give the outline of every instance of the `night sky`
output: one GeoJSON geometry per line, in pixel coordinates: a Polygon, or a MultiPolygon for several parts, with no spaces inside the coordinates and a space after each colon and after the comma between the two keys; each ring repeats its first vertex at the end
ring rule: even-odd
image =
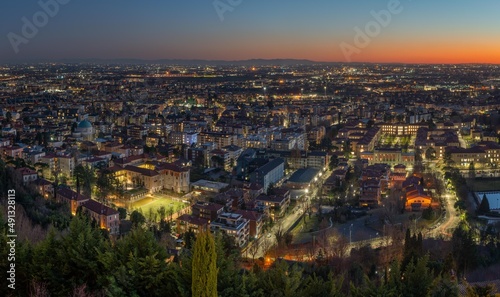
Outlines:
{"type": "MultiPolygon", "coordinates": [[[[355,26],[364,30],[366,24],[375,20],[370,12],[385,9],[392,0],[241,0],[239,5],[224,13],[222,21],[215,8],[213,0],[66,0],[70,2],[60,6],[59,10],[34,37],[19,45],[19,52],[15,53],[8,36],[12,32],[22,37],[23,16],[32,21],[34,15],[42,9],[36,0],[4,0],[0,5],[0,62],[12,62],[41,59],[50,60],[81,58],[200,59],[236,60],[258,58],[288,58],[347,62],[340,46],[343,42],[354,46],[355,26]]],[[[500,0],[473,1],[469,0],[400,0],[401,13],[391,15],[391,21],[362,48],[350,56],[350,60],[364,62],[453,63],[500,63],[500,0]]],[[[231,0],[218,0],[222,3],[227,3],[231,0]]]]}

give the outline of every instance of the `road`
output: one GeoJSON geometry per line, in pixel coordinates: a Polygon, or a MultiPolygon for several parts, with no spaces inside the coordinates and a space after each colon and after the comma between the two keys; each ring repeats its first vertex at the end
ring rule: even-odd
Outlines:
{"type": "Polygon", "coordinates": [[[269,248],[276,244],[276,239],[275,234],[280,228],[286,233],[292,226],[301,216],[305,209],[305,205],[311,201],[311,197],[317,197],[317,193],[321,188],[323,183],[329,175],[329,170],[323,174],[321,176],[315,184],[310,194],[306,197],[306,201],[297,203],[297,204],[290,214],[286,216],[274,225],[272,229],[261,236],[258,240],[251,243],[244,249],[242,254],[250,257],[251,255],[250,251],[253,244],[258,244],[259,248],[255,256],[255,258],[263,257],[269,248]]]}
{"type": "MultiPolygon", "coordinates": [[[[452,193],[445,185],[444,189],[443,200],[443,206],[445,210],[443,219],[438,221],[434,227],[434,228],[429,231],[428,236],[434,238],[447,237],[451,237],[452,233],[450,230],[456,228],[460,221],[460,215],[455,208],[456,195],[453,191],[452,193]]],[[[438,174],[438,178],[444,180],[444,173],[436,167],[435,169],[438,174]]]]}
{"type": "Polygon", "coordinates": [[[430,230],[428,236],[433,238],[446,237],[451,237],[452,233],[448,231],[454,228],[459,225],[460,219],[459,215],[454,206],[455,196],[449,193],[443,194],[445,212],[443,221],[440,220],[436,225],[434,229],[430,230]]]}
{"type": "Polygon", "coordinates": [[[253,242],[249,244],[242,254],[247,255],[249,258],[251,255],[251,247],[254,243],[258,245],[258,250],[255,256],[256,259],[265,256],[265,254],[272,246],[276,244],[276,239],[275,234],[280,228],[285,231],[289,229],[300,217],[302,213],[302,205],[298,204],[292,211],[292,213],[287,216],[273,226],[271,230],[262,235],[258,240],[253,242]],[[248,252],[248,254],[245,253],[248,252]]]}

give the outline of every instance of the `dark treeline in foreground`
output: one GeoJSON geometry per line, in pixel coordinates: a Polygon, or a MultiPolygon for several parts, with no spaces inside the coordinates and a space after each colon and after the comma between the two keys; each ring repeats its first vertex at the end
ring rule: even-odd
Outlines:
{"type": "MultiPolygon", "coordinates": [[[[169,229],[164,226],[149,226],[143,223],[135,224],[131,231],[117,238],[111,237],[84,214],[80,212],[71,219],[64,214],[70,211],[63,206],[39,197],[27,188],[20,186],[4,165],[0,163],[0,190],[5,194],[9,188],[16,188],[16,229],[18,236],[16,247],[16,290],[7,288],[7,274],[0,278],[0,296],[192,296],[251,297],[266,296],[322,297],[335,296],[459,296],[459,285],[462,281],[464,273],[481,267],[494,265],[500,258],[498,235],[478,236],[470,225],[464,223],[454,232],[452,241],[425,241],[420,234],[411,234],[409,230],[403,231],[400,240],[393,240],[389,247],[374,249],[368,246],[337,254],[320,249],[311,263],[294,263],[279,259],[269,266],[264,266],[262,260],[255,260],[255,264],[243,265],[239,250],[235,249],[229,238],[219,234],[202,233],[194,240],[185,240],[186,246],[181,254],[175,257],[169,255],[165,239],[169,229]]],[[[0,205],[0,269],[6,273],[8,264],[7,225],[5,214],[5,197],[0,205]]],[[[491,287],[467,287],[467,296],[491,296],[491,287]]]]}

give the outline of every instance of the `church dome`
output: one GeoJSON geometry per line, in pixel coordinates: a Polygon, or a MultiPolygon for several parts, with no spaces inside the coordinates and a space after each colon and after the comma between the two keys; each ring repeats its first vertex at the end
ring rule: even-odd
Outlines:
{"type": "Polygon", "coordinates": [[[92,128],[92,124],[87,120],[85,120],[81,121],[78,125],[78,128],[82,128],[86,129],[88,128],[92,128]]]}

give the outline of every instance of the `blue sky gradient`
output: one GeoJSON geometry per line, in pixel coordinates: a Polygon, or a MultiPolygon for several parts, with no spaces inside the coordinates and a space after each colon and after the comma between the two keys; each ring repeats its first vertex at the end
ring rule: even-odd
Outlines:
{"type": "MultiPolygon", "coordinates": [[[[60,7],[60,11],[26,44],[20,44],[18,54],[14,52],[7,35],[10,31],[21,35],[22,17],[32,18],[33,14],[41,10],[38,1],[18,0],[7,0],[0,3],[0,61],[19,61],[33,59],[90,58],[131,58],[154,59],[168,58],[191,59],[224,59],[228,60],[258,58],[293,58],[323,61],[344,61],[344,56],[339,46],[342,42],[353,43],[354,27],[364,28],[366,23],[373,20],[370,11],[385,9],[391,0],[320,0],[316,1],[256,0],[242,0],[241,4],[224,14],[224,21],[220,20],[211,0],[162,1],[158,0],[72,0],[60,7]]],[[[456,56],[458,62],[469,57],[471,61],[486,62],[500,62],[500,58],[491,49],[500,49],[498,34],[500,26],[500,1],[490,0],[479,1],[463,0],[452,1],[436,0],[400,0],[403,10],[400,14],[393,15],[391,23],[360,52],[352,60],[375,62],[433,62],[447,59],[444,51],[454,50],[449,58],[456,56]],[[484,55],[479,51],[472,46],[485,49],[484,55]]]]}

